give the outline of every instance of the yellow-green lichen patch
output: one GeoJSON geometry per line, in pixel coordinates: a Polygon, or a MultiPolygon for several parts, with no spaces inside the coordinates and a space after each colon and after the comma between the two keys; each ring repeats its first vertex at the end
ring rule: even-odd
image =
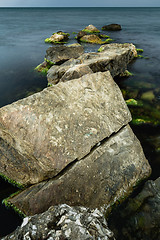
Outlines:
{"type": "Polygon", "coordinates": [[[45,58],[43,63],[39,64],[34,70],[39,72],[45,75],[47,75],[48,70],[55,64],[51,61],[45,58]]]}
{"type": "Polygon", "coordinates": [[[127,105],[130,106],[143,106],[143,105],[142,101],[138,101],[134,99],[129,99],[127,100],[126,101],[127,105]]]}
{"type": "Polygon", "coordinates": [[[66,44],[68,42],[60,41],[55,41],[50,38],[46,38],[45,41],[45,43],[49,43],[58,44],[66,44]]]}
{"type": "Polygon", "coordinates": [[[124,71],[124,72],[120,74],[120,77],[129,77],[134,75],[134,74],[127,70],[124,71]]]}
{"type": "Polygon", "coordinates": [[[81,30],[87,33],[99,33],[100,31],[99,30],[95,31],[86,29],[81,30]]]}
{"type": "Polygon", "coordinates": [[[137,48],[136,50],[137,52],[141,52],[141,53],[145,51],[142,49],[137,48]]]}

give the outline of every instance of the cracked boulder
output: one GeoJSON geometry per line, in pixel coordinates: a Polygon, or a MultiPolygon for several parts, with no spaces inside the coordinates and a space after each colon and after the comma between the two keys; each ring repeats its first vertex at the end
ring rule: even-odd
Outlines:
{"type": "Polygon", "coordinates": [[[18,239],[24,240],[28,239],[39,240],[51,240],[55,239],[59,240],[61,239],[84,240],[94,239],[105,240],[115,240],[114,235],[109,229],[106,221],[103,215],[99,210],[95,209],[96,210],[91,210],[87,208],[81,207],[71,207],[65,204],[49,208],[47,211],[42,214],[36,215],[32,217],[28,217],[24,218],[22,225],[16,229],[13,233],[3,238],[2,240],[20,240],[18,239]]]}
{"type": "MultiPolygon", "coordinates": [[[[72,206],[84,206],[92,208],[98,208],[107,215],[111,209],[107,206],[112,206],[116,201],[120,201],[129,195],[129,194],[138,183],[141,180],[148,177],[150,173],[150,167],[143,153],[142,147],[129,126],[127,125],[109,138],[104,140],[95,146],[89,154],[80,160],[77,160],[70,165],[60,174],[56,178],[34,185],[15,196],[7,201],[13,206],[14,206],[27,215],[32,215],[46,211],[50,206],[65,203],[72,206]]],[[[90,138],[89,134],[87,137],[90,138]]]]}
{"type": "Polygon", "coordinates": [[[47,79],[49,83],[54,84],[58,83],[62,79],[64,74],[71,68],[75,66],[75,65],[79,65],[82,64],[89,67],[94,73],[99,72],[104,72],[109,70],[113,78],[114,77],[122,73],[127,69],[127,65],[137,56],[137,52],[135,46],[132,44],[119,44],[113,43],[115,44],[111,44],[103,45],[101,46],[98,53],[94,52],[81,54],[77,59],[74,59],[75,57],[64,63],[59,66],[55,66],[55,65],[50,68],[47,75],[47,79]]]}
{"type": "Polygon", "coordinates": [[[131,116],[120,90],[112,78],[109,72],[88,74],[80,78],[53,86],[31,96],[6,106],[0,109],[0,174],[9,180],[24,186],[38,183],[54,177],[64,170],[67,166],[76,160],[82,159],[88,154],[94,146],[106,138],[117,132],[131,120],[131,116]]]}

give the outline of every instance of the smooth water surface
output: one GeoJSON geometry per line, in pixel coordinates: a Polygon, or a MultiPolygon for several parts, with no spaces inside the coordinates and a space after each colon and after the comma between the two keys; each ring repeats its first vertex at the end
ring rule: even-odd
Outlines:
{"type": "MultiPolygon", "coordinates": [[[[138,59],[129,66],[129,70],[134,73],[134,76],[120,81],[119,84],[121,88],[128,89],[135,89],[137,92],[136,98],[141,98],[143,93],[149,91],[154,94],[154,98],[150,101],[146,100],[146,104],[156,110],[157,117],[160,117],[159,111],[160,109],[160,29],[160,8],[0,8],[0,107],[27,96],[33,93],[41,90],[47,86],[47,82],[46,77],[35,72],[34,68],[43,61],[46,49],[51,45],[44,43],[44,39],[51,36],[53,32],[61,30],[70,33],[70,38],[69,43],[76,42],[75,36],[72,32],[78,32],[91,23],[100,29],[104,25],[112,23],[117,23],[122,25],[122,31],[114,32],[106,32],[115,42],[122,43],[127,42],[134,43],[136,47],[145,49],[143,55],[149,57],[149,59],[138,59]]],[[[142,142],[144,147],[145,153],[155,170],[152,176],[153,179],[159,176],[160,164],[160,153],[155,150],[157,145],[160,146],[160,131],[159,127],[154,128],[147,126],[143,129],[135,126],[134,130],[142,142]]],[[[0,209],[0,237],[5,235],[12,231],[21,222],[20,218],[14,217],[12,212],[8,212],[1,204],[0,209]],[[13,219],[16,224],[13,226],[13,219]]],[[[16,189],[11,189],[10,185],[6,184],[1,180],[0,189],[0,202],[4,198],[8,197],[16,189]]],[[[86,51],[93,51],[98,50],[99,46],[83,44],[86,51]]]]}

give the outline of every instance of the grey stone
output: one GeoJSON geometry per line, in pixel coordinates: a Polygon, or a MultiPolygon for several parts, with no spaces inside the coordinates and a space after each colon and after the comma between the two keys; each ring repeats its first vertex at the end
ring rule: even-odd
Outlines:
{"type": "Polygon", "coordinates": [[[84,64],[90,68],[94,73],[97,72],[103,72],[109,70],[112,76],[113,77],[114,77],[122,73],[127,69],[127,65],[136,57],[137,53],[135,46],[132,44],[108,44],[106,45],[102,45],[100,49],[101,52],[98,53],[94,52],[89,53],[85,53],[78,57],[75,62],[75,60],[70,60],[70,61],[63,63],[67,65],[55,66],[51,67],[49,71],[48,72],[47,79],[49,83],[53,84],[58,83],[65,73],[67,71],[72,67],[78,64],[84,64]]]}
{"type": "Polygon", "coordinates": [[[96,33],[101,32],[93,25],[91,24],[89,25],[82,30],[83,31],[85,31],[91,33],[96,33]]]}
{"type": "Polygon", "coordinates": [[[66,166],[77,159],[79,160],[86,156],[96,144],[120,129],[131,120],[131,116],[120,90],[112,78],[109,72],[99,73],[85,75],[81,78],[56,85],[48,88],[27,98],[18,101],[10,105],[8,105],[0,109],[0,165],[0,173],[10,179],[24,185],[28,185],[37,183],[47,179],[52,178],[62,171],[66,166]]]}
{"type": "Polygon", "coordinates": [[[95,239],[104,240],[115,240],[113,233],[109,229],[106,221],[103,215],[99,210],[95,209],[96,210],[91,210],[87,208],[81,207],[71,207],[65,204],[63,205],[55,206],[50,208],[42,214],[36,215],[32,217],[28,217],[24,219],[22,225],[16,229],[13,233],[1,239],[4,240],[31,240],[29,239],[36,240],[61,240],[65,239],[72,240],[92,240],[90,239],[97,240],[95,239]]]}
{"type": "Polygon", "coordinates": [[[84,64],[79,64],[81,65],[76,65],[73,67],[68,69],[65,73],[60,80],[61,81],[63,82],[71,80],[82,77],[84,75],[93,73],[93,72],[88,66],[84,64]]]}
{"type": "Polygon", "coordinates": [[[53,84],[57,84],[66,72],[71,68],[78,64],[81,64],[81,60],[72,58],[71,59],[65,62],[59,66],[55,65],[50,68],[47,73],[47,79],[49,83],[53,84]]]}
{"type": "MultiPolygon", "coordinates": [[[[140,181],[148,177],[151,171],[149,164],[143,153],[142,147],[129,126],[127,126],[122,128],[119,132],[115,133],[111,137],[104,140],[95,146],[89,154],[80,160],[78,160],[68,167],[59,175],[55,178],[32,186],[9,200],[9,202],[15,206],[27,215],[32,215],[46,211],[50,206],[64,203],[76,206],[83,206],[93,208],[98,208],[107,215],[112,209],[108,207],[111,206],[116,202],[126,198],[136,185],[140,181]]],[[[90,138],[90,134],[86,135],[86,138],[90,138]]],[[[93,136],[95,133],[95,128],[92,134],[93,136]]]]}
{"type": "Polygon", "coordinates": [[[62,46],[51,47],[46,50],[46,54],[45,58],[55,64],[60,64],[72,58],[78,58],[84,51],[83,47],[79,44],[72,44],[74,45],[62,46]]]}

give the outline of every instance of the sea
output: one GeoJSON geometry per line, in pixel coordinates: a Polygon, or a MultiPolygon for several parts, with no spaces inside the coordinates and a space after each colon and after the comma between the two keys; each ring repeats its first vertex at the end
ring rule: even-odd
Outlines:
{"type": "MultiPolygon", "coordinates": [[[[144,102],[140,110],[136,110],[136,114],[148,116],[154,118],[154,124],[144,124],[135,126],[131,122],[131,127],[141,142],[146,156],[152,167],[152,172],[151,179],[154,180],[160,176],[160,128],[159,124],[160,116],[160,8],[0,8],[0,108],[6,105],[42,90],[47,86],[47,80],[45,76],[36,72],[34,69],[37,65],[43,62],[47,48],[52,44],[47,44],[43,41],[54,33],[61,30],[70,34],[69,44],[77,42],[75,38],[76,34],[91,23],[99,29],[105,25],[116,23],[122,25],[122,30],[114,32],[103,32],[110,36],[115,43],[134,43],[136,47],[144,50],[144,52],[139,54],[144,57],[140,57],[129,65],[128,70],[134,75],[128,78],[114,79],[122,90],[125,98],[133,98],[144,102]]],[[[21,224],[22,220],[14,211],[7,209],[1,202],[0,207],[0,238],[12,232],[21,224]]],[[[0,182],[0,202],[19,189],[12,186],[1,179],[0,182]]],[[[97,51],[100,46],[83,43],[84,48],[86,52],[97,51]]],[[[134,114],[134,107],[130,110],[134,114]]]]}

